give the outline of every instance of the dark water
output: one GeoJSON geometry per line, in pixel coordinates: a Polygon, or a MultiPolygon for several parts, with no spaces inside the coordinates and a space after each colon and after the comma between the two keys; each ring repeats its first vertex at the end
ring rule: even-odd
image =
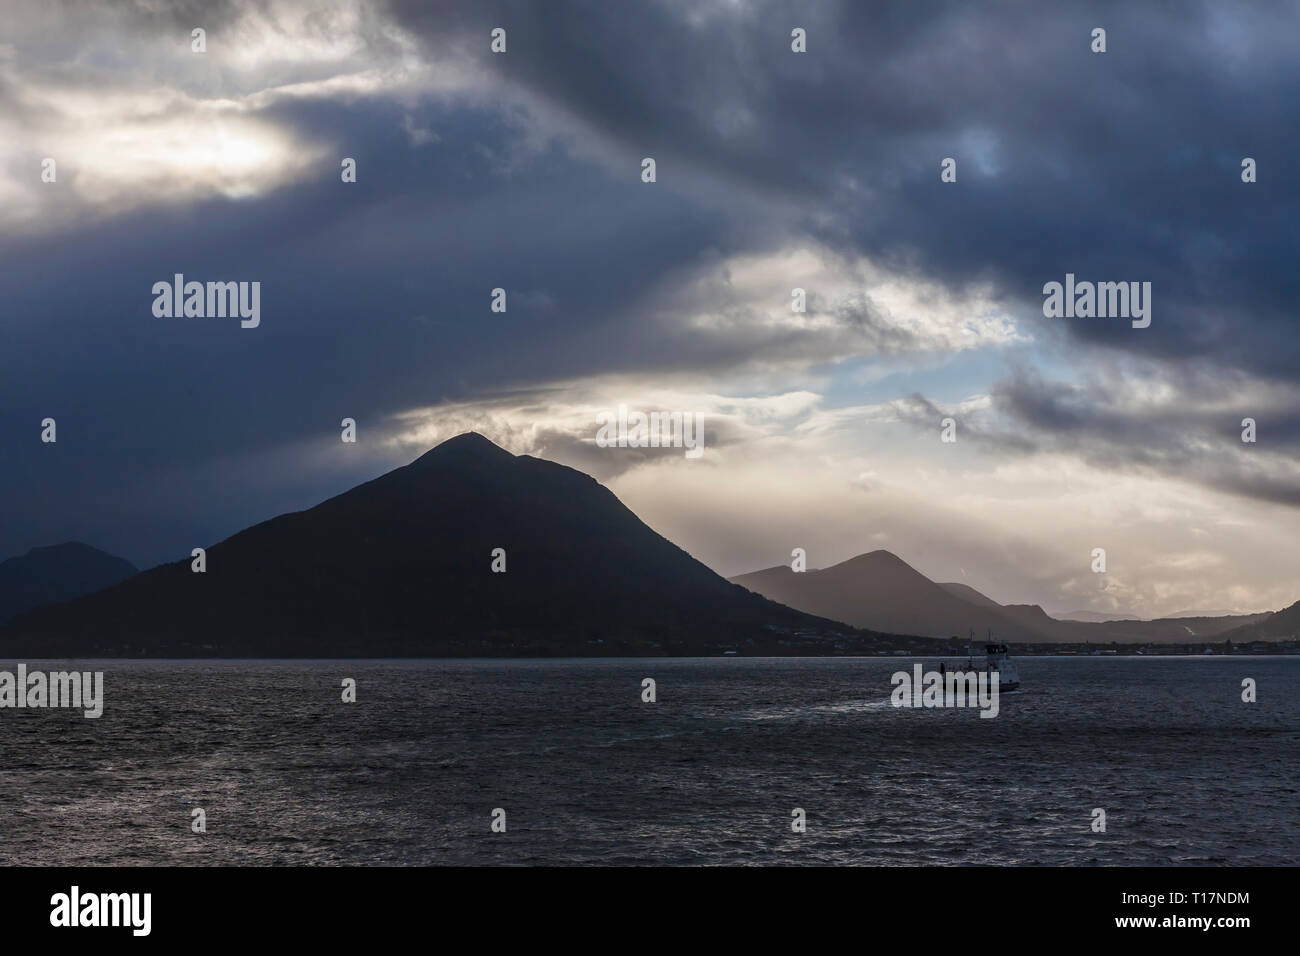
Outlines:
{"type": "Polygon", "coordinates": [[[1199,659],[1020,659],[1025,691],[1002,696],[1000,717],[981,720],[975,711],[901,710],[889,706],[889,675],[911,659],[322,662],[97,662],[89,668],[105,671],[105,714],[95,721],[67,711],[0,710],[0,859],[9,864],[1157,864],[1300,864],[1300,657],[1199,659]],[[657,680],[658,703],[640,702],[641,678],[657,680]],[[358,703],[341,703],[342,678],[358,681],[358,703]],[[1258,703],[1241,702],[1241,678],[1257,680],[1258,703]],[[207,833],[190,832],[192,808],[206,810],[207,833]],[[1107,811],[1107,833],[1090,832],[1094,807],[1107,811]],[[790,831],[795,806],[807,811],[807,833],[790,831]],[[490,814],[505,808],[507,833],[490,832],[490,814]]]}

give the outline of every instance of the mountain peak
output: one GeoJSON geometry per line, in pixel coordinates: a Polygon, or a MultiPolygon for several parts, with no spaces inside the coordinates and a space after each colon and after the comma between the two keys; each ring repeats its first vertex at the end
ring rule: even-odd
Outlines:
{"type": "Polygon", "coordinates": [[[815,573],[774,575],[764,571],[738,577],[731,580],[779,603],[812,614],[878,632],[942,638],[961,638],[973,630],[983,633],[990,630],[1004,639],[1023,640],[1038,638],[1038,632],[1003,613],[1004,609],[972,589],[962,588],[967,594],[956,594],[933,582],[893,552],[877,548],[815,573]]]}
{"type": "Polygon", "coordinates": [[[446,440],[412,462],[309,508],[264,521],[206,548],[207,574],[192,574],[188,558],[160,566],[96,594],[26,613],[0,630],[0,650],[10,657],[112,657],[129,651],[146,656],[319,657],[685,655],[748,647],[772,654],[809,635],[842,633],[841,627],[778,605],[731,584],[647,526],[595,479],[556,463],[511,453],[472,431],[446,440]],[[19,647],[39,649],[40,655],[15,652],[19,647]]]}
{"type": "Polygon", "coordinates": [[[0,624],[18,615],[43,605],[76,598],[112,586],[134,575],[138,571],[130,562],[81,542],[70,541],[54,545],[33,547],[26,554],[0,561],[0,624]]]}
{"type": "Polygon", "coordinates": [[[68,541],[57,544],[42,546],[36,546],[29,549],[23,557],[30,557],[44,555],[61,555],[81,553],[88,553],[105,554],[101,550],[79,541],[68,541]]]}
{"type": "Polygon", "coordinates": [[[517,457],[476,431],[468,431],[443,441],[415,460],[412,464],[448,461],[465,462],[484,462],[496,460],[504,461],[517,457]]]}
{"type": "Polygon", "coordinates": [[[865,565],[890,566],[912,569],[908,563],[892,552],[882,549],[879,549],[860,554],[841,562],[842,565],[852,566],[865,565]]]}

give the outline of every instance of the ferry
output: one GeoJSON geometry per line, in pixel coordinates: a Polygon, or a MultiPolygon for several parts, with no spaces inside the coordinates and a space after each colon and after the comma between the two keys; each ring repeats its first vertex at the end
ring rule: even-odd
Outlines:
{"type": "MultiPolygon", "coordinates": [[[[985,644],[986,658],[983,667],[976,664],[969,643],[968,647],[968,658],[964,667],[958,665],[952,669],[977,673],[983,672],[998,674],[999,693],[1017,690],[1021,685],[1017,667],[1009,657],[1009,648],[1005,642],[995,642],[991,639],[985,644]]],[[[941,672],[947,669],[941,664],[941,672]]]]}

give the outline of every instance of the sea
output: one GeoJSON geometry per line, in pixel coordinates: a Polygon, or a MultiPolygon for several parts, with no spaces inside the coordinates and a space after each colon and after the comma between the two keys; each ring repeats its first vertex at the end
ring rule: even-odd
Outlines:
{"type": "Polygon", "coordinates": [[[29,669],[103,671],[104,715],[88,720],[77,710],[0,709],[0,860],[11,865],[942,865],[1300,865],[1300,657],[1202,657],[1018,658],[1022,689],[1001,695],[996,718],[981,718],[975,709],[911,709],[891,705],[892,677],[914,658],[213,661],[26,662],[29,669]],[[1244,680],[1254,681],[1255,702],[1243,701],[1244,680]],[[355,702],[344,701],[347,682],[355,682],[355,702]]]}

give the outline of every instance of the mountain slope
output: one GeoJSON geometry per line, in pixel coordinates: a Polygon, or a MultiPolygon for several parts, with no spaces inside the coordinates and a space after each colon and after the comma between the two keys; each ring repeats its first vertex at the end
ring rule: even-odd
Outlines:
{"type": "Polygon", "coordinates": [[[1058,613],[1056,620],[1084,623],[1101,623],[1118,620],[1136,620],[1136,616],[1125,612],[1098,612],[1083,610],[1058,613]]]}
{"type": "Polygon", "coordinates": [[[977,639],[983,639],[990,630],[997,639],[1016,641],[1041,640],[1040,634],[1008,615],[1001,608],[969,603],[939,584],[934,583],[888,551],[878,550],[821,570],[797,572],[784,565],[734,577],[729,580],[773,600],[806,612],[872,630],[936,637],[957,637],[964,641],[973,628],[977,639]]]}
{"type": "Polygon", "coordinates": [[[1131,643],[1173,644],[1221,639],[1230,630],[1262,620],[1269,615],[1254,614],[1223,617],[1189,618],[1159,618],[1151,620],[1113,620],[1095,623],[1063,621],[1057,623],[1070,628],[1075,640],[1084,640],[1099,644],[1116,642],[1131,643]]]}
{"type": "Polygon", "coordinates": [[[512,455],[478,434],[468,433],[442,443],[415,461],[314,507],[257,524],[206,550],[206,573],[192,573],[189,559],[156,568],[100,594],[23,616],[0,633],[0,649],[27,648],[48,653],[213,654],[263,656],[424,656],[521,653],[592,653],[591,641],[636,652],[689,654],[728,639],[831,625],[760,598],[726,581],[645,525],[609,491],[584,473],[542,459],[512,455]],[[496,547],[506,550],[506,573],[490,570],[496,547]]]}
{"type": "Polygon", "coordinates": [[[937,585],[947,591],[954,596],[973,605],[989,608],[1001,608],[999,604],[974,588],[962,583],[950,582],[948,583],[941,583],[937,585]]]}
{"type": "Polygon", "coordinates": [[[130,562],[80,542],[70,542],[58,545],[34,548],[25,554],[0,562],[0,625],[34,608],[77,598],[114,585],[136,574],[137,570],[130,562]]]}
{"type": "Polygon", "coordinates": [[[785,565],[729,579],[771,599],[805,611],[873,630],[963,639],[972,628],[978,641],[991,630],[994,637],[1015,642],[1075,643],[1138,643],[1171,644],[1220,639],[1229,630],[1260,621],[1267,615],[1094,622],[1055,619],[1037,605],[1001,605],[970,586],[954,582],[935,584],[888,551],[875,551],[823,570],[796,573],[785,565]]]}
{"type": "Polygon", "coordinates": [[[1224,633],[1222,637],[1238,643],[1259,640],[1294,640],[1300,637],[1300,600],[1291,606],[1258,620],[1224,633]]]}

